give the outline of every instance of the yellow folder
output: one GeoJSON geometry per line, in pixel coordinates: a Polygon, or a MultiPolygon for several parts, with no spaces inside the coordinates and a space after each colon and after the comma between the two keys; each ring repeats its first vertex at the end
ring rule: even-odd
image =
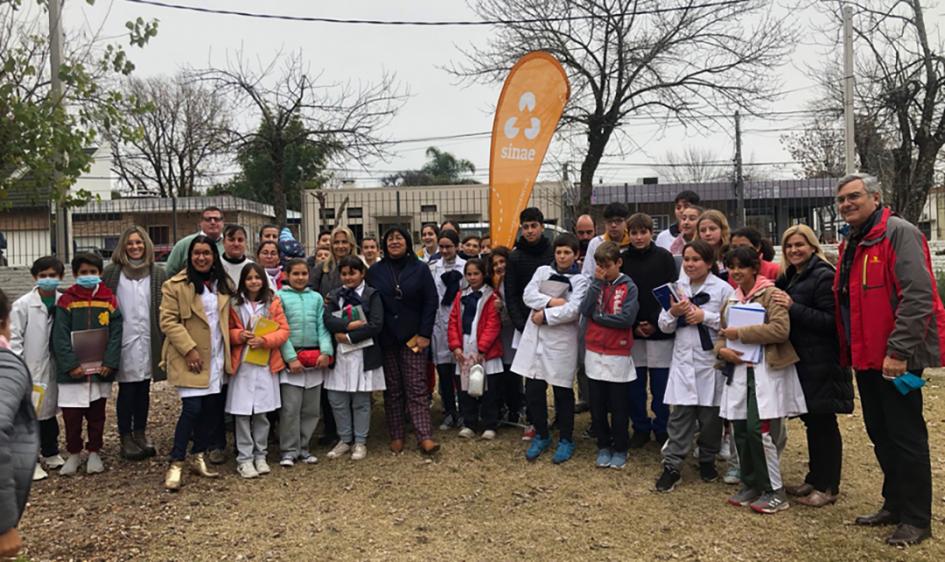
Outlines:
{"type": "MultiPolygon", "coordinates": [[[[271,350],[266,348],[248,348],[244,360],[244,361],[251,364],[262,366],[268,366],[271,352],[271,350]]],[[[253,334],[258,337],[261,337],[274,332],[278,329],[278,323],[270,319],[261,317],[257,321],[253,330],[253,334]]]]}

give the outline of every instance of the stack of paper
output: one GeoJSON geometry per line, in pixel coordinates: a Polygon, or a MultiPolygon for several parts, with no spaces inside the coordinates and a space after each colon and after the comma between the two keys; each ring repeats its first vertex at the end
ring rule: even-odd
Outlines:
{"type": "MultiPolygon", "coordinates": [[[[755,303],[731,305],[728,310],[728,327],[739,328],[764,324],[765,318],[765,309],[761,304],[755,303]]],[[[763,351],[761,344],[747,344],[737,340],[728,340],[726,347],[742,353],[741,359],[748,363],[757,364],[762,361],[763,351]]]]}

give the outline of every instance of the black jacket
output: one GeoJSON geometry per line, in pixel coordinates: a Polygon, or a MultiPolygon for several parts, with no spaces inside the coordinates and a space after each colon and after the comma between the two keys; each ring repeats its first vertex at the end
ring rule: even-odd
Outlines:
{"type": "Polygon", "coordinates": [[[510,317],[515,328],[521,332],[524,330],[530,311],[523,301],[523,293],[525,288],[538,268],[543,265],[550,265],[554,259],[554,250],[550,242],[543,236],[534,244],[530,244],[521,236],[518,241],[508,260],[504,282],[506,305],[510,317]]]}
{"type": "Polygon", "coordinates": [[[636,317],[635,327],[642,321],[646,321],[657,328],[653,335],[648,338],[639,338],[634,334],[635,339],[649,339],[656,340],[673,338],[675,334],[667,334],[658,329],[658,320],[662,308],[652,293],[652,289],[669,282],[675,282],[680,275],[675,260],[670,252],[651,243],[649,247],[643,250],[638,250],[631,246],[622,253],[622,272],[628,275],[637,286],[639,293],[639,310],[636,317]]]}
{"type": "MultiPolygon", "coordinates": [[[[375,344],[360,351],[363,353],[363,370],[371,370],[383,367],[383,353],[380,346],[379,341],[383,327],[384,313],[381,295],[373,288],[366,285],[361,296],[362,302],[362,308],[367,318],[367,325],[352,331],[348,334],[351,343],[355,344],[370,338],[375,344]]],[[[326,327],[331,334],[346,333],[348,322],[332,314],[340,310],[339,295],[342,288],[340,287],[331,291],[326,302],[324,321],[326,327]]]]}
{"type": "Polygon", "coordinates": [[[814,254],[806,267],[798,274],[792,265],[777,279],[776,286],[789,294],[794,301],[789,311],[791,323],[790,340],[800,359],[796,366],[807,404],[809,413],[849,413],[853,411],[853,390],[851,373],[840,366],[839,345],[836,329],[833,285],[835,270],[827,263],[814,254]]]}
{"type": "Polygon", "coordinates": [[[438,305],[438,295],[429,266],[411,254],[403,258],[403,267],[398,271],[389,258],[384,258],[369,269],[366,278],[367,284],[375,288],[381,295],[384,312],[383,329],[381,339],[382,345],[403,345],[415,335],[431,338],[438,305]],[[395,286],[399,282],[400,294],[396,294],[395,286]]]}

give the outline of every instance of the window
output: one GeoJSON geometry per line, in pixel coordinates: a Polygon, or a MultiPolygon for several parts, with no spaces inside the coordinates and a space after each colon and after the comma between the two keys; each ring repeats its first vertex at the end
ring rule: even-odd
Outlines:
{"type": "Polygon", "coordinates": [[[319,217],[324,220],[325,219],[335,219],[335,208],[319,208],[319,217]]]}
{"type": "Polygon", "coordinates": [[[83,214],[75,213],[72,216],[72,222],[93,222],[116,221],[120,221],[122,217],[121,213],[87,213],[83,214]]]}
{"type": "Polygon", "coordinates": [[[359,218],[363,218],[363,211],[362,207],[349,207],[347,210],[347,215],[349,219],[359,218]]]}
{"type": "Polygon", "coordinates": [[[154,245],[165,245],[170,244],[170,230],[168,226],[148,226],[147,229],[148,234],[154,245]]]}
{"type": "Polygon", "coordinates": [[[348,227],[352,232],[354,234],[355,238],[359,245],[363,238],[363,225],[359,224],[349,224],[348,227]]]}
{"type": "Polygon", "coordinates": [[[428,205],[421,205],[421,213],[436,213],[437,211],[437,206],[434,204],[430,204],[428,205]]]}
{"type": "Polygon", "coordinates": [[[654,215],[652,216],[654,223],[654,232],[659,232],[666,229],[670,227],[669,215],[654,215]]]}

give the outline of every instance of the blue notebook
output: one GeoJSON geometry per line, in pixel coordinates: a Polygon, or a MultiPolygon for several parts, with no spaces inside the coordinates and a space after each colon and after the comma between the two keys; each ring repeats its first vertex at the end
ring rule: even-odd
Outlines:
{"type": "Polygon", "coordinates": [[[677,302],[681,300],[678,291],[677,286],[675,282],[669,282],[652,289],[652,293],[664,310],[669,310],[673,301],[677,302]]]}

